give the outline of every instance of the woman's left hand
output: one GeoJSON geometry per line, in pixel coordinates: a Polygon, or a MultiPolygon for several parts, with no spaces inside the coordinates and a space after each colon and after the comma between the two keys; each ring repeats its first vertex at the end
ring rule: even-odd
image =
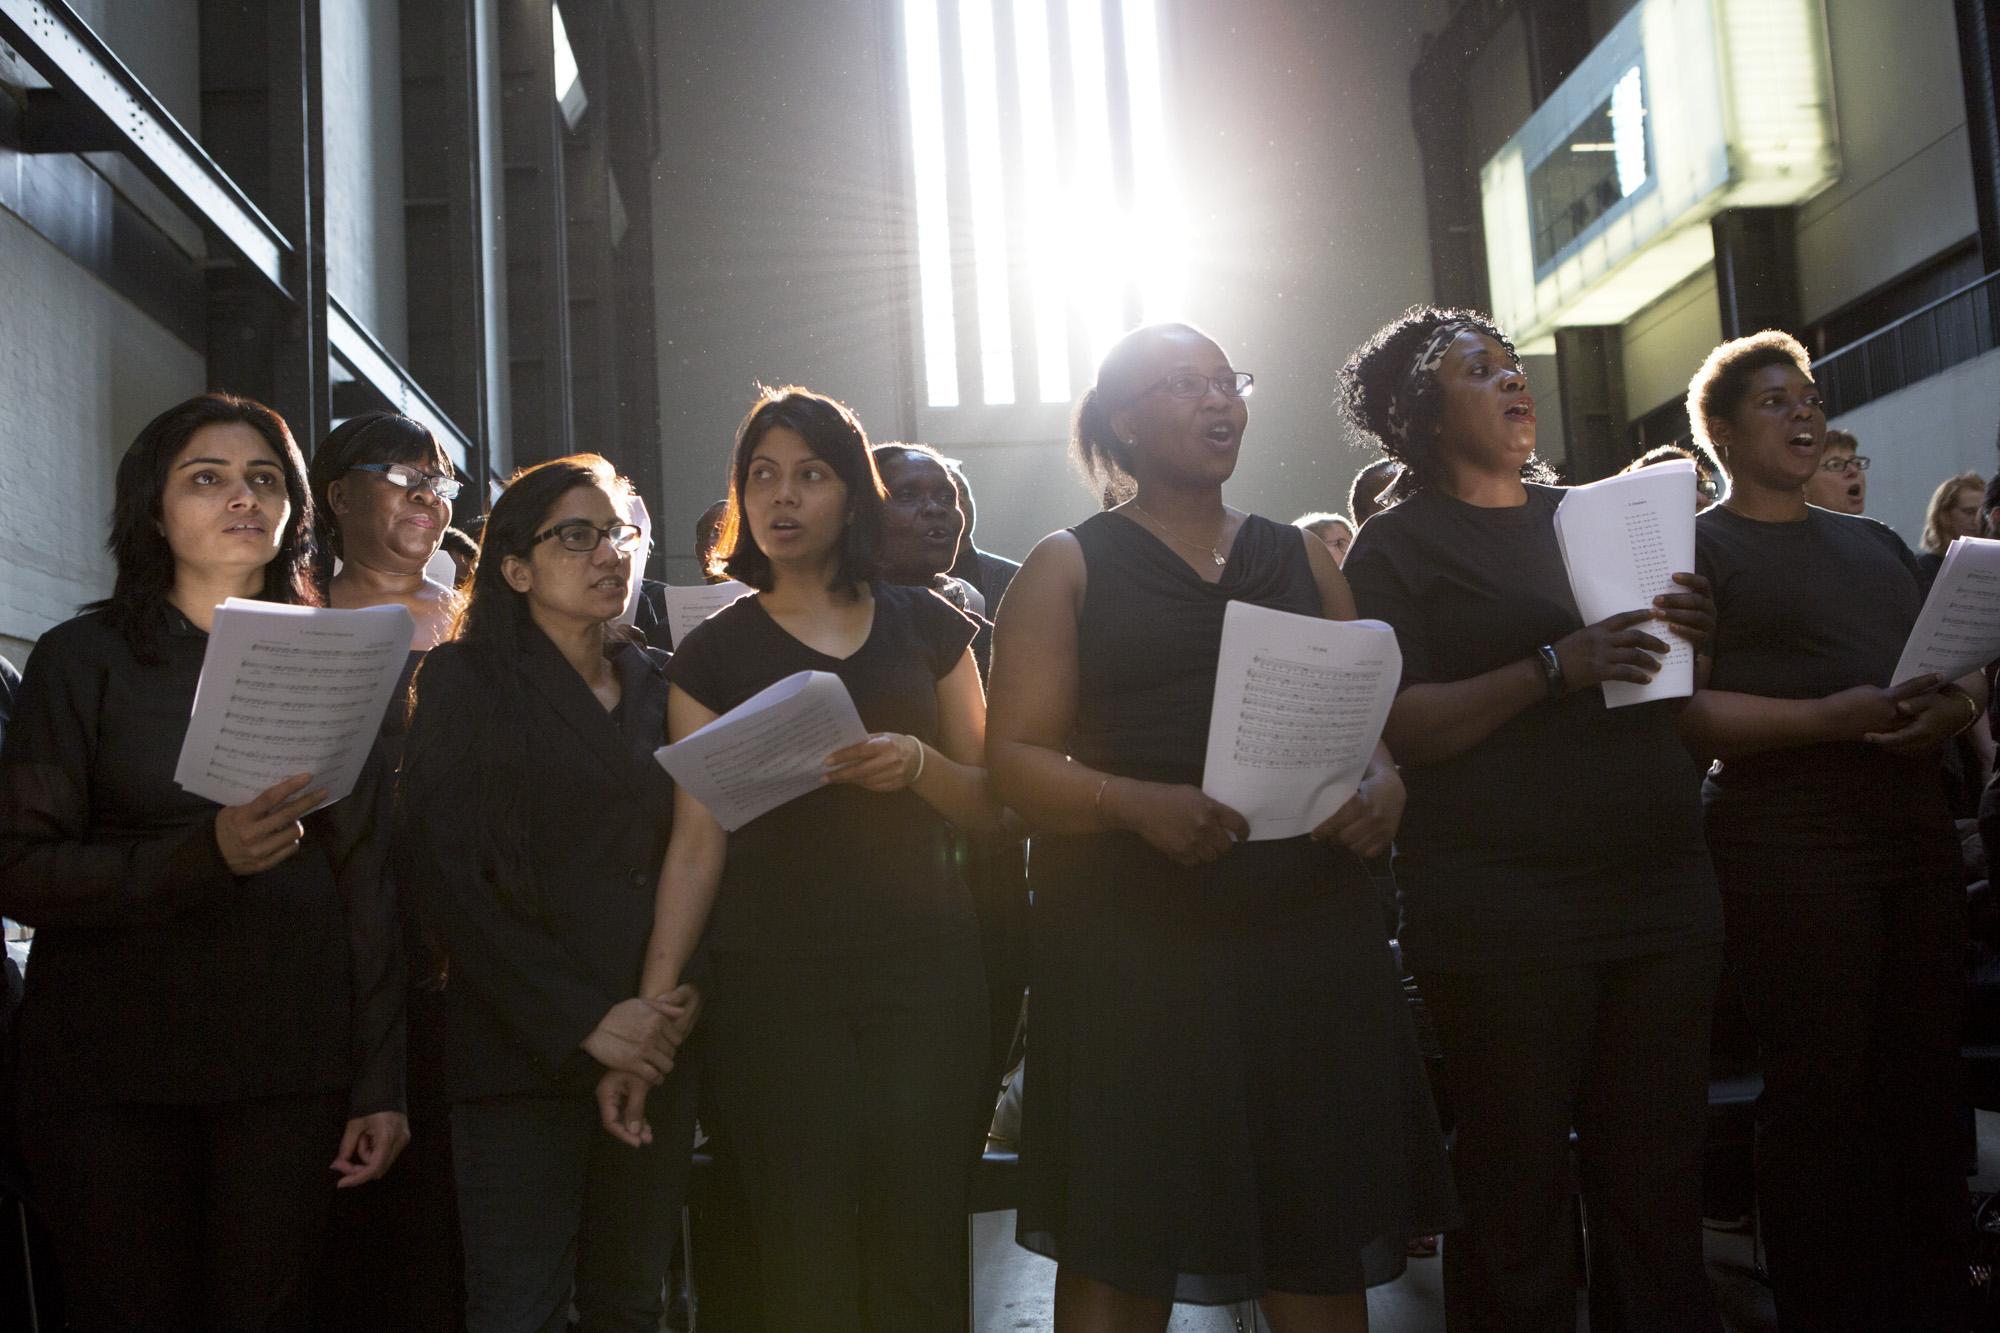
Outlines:
{"type": "Polygon", "coordinates": [[[1363,779],[1355,794],[1309,835],[1316,840],[1334,840],[1363,859],[1372,859],[1389,850],[1400,822],[1408,793],[1395,768],[1377,765],[1363,779]]]}
{"type": "Polygon", "coordinates": [[[840,749],[827,756],[824,781],[851,783],[875,792],[892,792],[910,786],[922,765],[922,743],[913,736],[887,732],[872,734],[866,741],[840,749]]]}
{"type": "Polygon", "coordinates": [[[1865,734],[1863,740],[1895,753],[1910,754],[1940,747],[1967,726],[1971,713],[1965,694],[1956,690],[1936,689],[1899,702],[1895,706],[1903,720],[1890,730],[1865,734]]]}
{"type": "Polygon", "coordinates": [[[335,1188],[347,1189],[378,1179],[386,1174],[411,1138],[407,1116],[403,1112],[385,1111],[351,1119],[347,1122],[336,1158],[330,1168],[341,1176],[335,1188]]]}
{"type": "Polygon", "coordinates": [[[644,1109],[649,1087],[645,1080],[618,1070],[607,1070],[600,1078],[595,1094],[602,1127],[615,1138],[630,1147],[641,1148],[653,1142],[653,1133],[644,1109]]]}
{"type": "Polygon", "coordinates": [[[1709,654],[1716,621],[1716,608],[1709,579],[1696,573],[1680,572],[1673,575],[1673,581],[1689,591],[1661,595],[1653,600],[1653,606],[1672,631],[1691,644],[1697,654],[1709,654]]]}

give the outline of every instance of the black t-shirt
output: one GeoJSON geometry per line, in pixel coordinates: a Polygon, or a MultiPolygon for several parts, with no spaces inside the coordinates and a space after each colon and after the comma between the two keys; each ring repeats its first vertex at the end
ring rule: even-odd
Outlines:
{"type": "MultiPolygon", "coordinates": [[[[709,930],[712,949],[802,954],[847,951],[969,933],[975,929],[970,899],[957,870],[951,826],[914,792],[873,793],[850,784],[830,784],[765,814],[729,835],[727,861],[709,930]]],[[[757,594],[742,598],[689,633],[668,667],[670,680],[706,708],[720,715],[796,671],[818,670],[839,676],[869,732],[905,732],[936,747],[941,738],[935,686],[960,662],[975,633],[975,622],[928,589],[873,583],[874,619],[863,645],[844,660],[820,653],[794,638],[770,617],[757,594]]]]}
{"type": "MultiPolygon", "coordinates": [[[[1676,737],[1677,700],[1606,709],[1601,690],[1592,688],[1528,707],[1469,750],[1445,761],[1403,770],[1410,797],[1397,842],[1396,874],[1404,905],[1403,944],[1416,965],[1439,970],[1496,971],[1634,956],[1720,939],[1720,910],[1700,825],[1698,766],[1676,737]]],[[[1561,489],[1530,485],[1524,506],[1479,508],[1429,488],[1365,523],[1344,568],[1361,616],[1386,621],[1396,630],[1404,661],[1403,686],[1461,681],[1534,656],[1536,649],[1581,627],[1552,526],[1561,489]]]]}
{"type": "MultiPolygon", "coordinates": [[[[1873,519],[1809,507],[1804,521],[1764,523],[1716,506],[1697,520],[1697,564],[1712,583],[1719,613],[1709,688],[1782,699],[1815,699],[1858,685],[1887,686],[1922,603],[1917,560],[1893,530],[1873,519]]],[[[1906,857],[1912,831],[1949,828],[1938,754],[1899,756],[1858,740],[1769,751],[1716,764],[1704,788],[1709,837],[1720,849],[1768,848],[1775,854],[1774,869],[1795,868],[1797,850],[1850,855],[1892,866],[1906,857]]]]}

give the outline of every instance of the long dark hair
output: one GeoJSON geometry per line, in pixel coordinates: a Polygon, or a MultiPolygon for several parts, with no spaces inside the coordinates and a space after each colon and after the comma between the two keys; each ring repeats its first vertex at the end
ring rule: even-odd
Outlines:
{"type": "Polygon", "coordinates": [[[1152,344],[1163,335],[1186,334],[1214,342],[1200,330],[1183,323],[1159,323],[1132,330],[1119,339],[1102,358],[1094,384],[1081,398],[1073,415],[1070,445],[1071,461],[1104,508],[1110,508],[1136,494],[1137,485],[1130,447],[1118,436],[1111,423],[1112,414],[1126,406],[1140,388],[1139,379],[1152,344]]]}
{"type": "Polygon", "coordinates": [[[193,397],[160,413],[140,431],[121,459],[116,476],[109,545],[117,572],[111,596],[84,609],[105,611],[111,623],[124,634],[140,662],[158,662],[158,614],[175,580],[176,559],[163,530],[163,493],[176,460],[197,430],[210,425],[244,424],[256,431],[273,451],[283,475],[290,511],[276,554],[266,566],[258,600],[316,607],[324,602],[309,574],[314,511],[305,463],[286,423],[275,411],[257,401],[215,391],[193,397]]]}
{"type": "MultiPolygon", "coordinates": [[[[528,707],[516,666],[540,629],[533,623],[527,597],[508,584],[501,569],[507,555],[525,558],[546,514],[564,495],[580,487],[599,487],[621,503],[632,494],[632,487],[601,455],[581,454],[545,462],[516,473],[490,511],[469,592],[454,631],[486,692],[477,711],[478,723],[468,734],[440,735],[431,728],[417,734],[406,755],[403,782],[463,784],[469,773],[475,802],[468,814],[485,832],[480,868],[512,908],[536,920],[544,915],[545,903],[528,844],[529,806],[538,780],[523,723],[528,707]]],[[[413,687],[419,703],[425,686],[422,668],[413,687]]]]}
{"type": "Polygon", "coordinates": [[[743,497],[752,457],[764,437],[774,428],[787,427],[803,437],[813,454],[827,463],[847,486],[851,516],[839,547],[838,563],[828,587],[847,591],[876,576],[885,492],[862,425],[851,409],[834,399],[794,385],[775,389],[765,388],[740,425],[732,457],[728,498],[707,573],[721,572],[763,592],[772,586],[772,568],[744,518],[743,497]]]}
{"type": "MultiPolygon", "coordinates": [[[[1439,445],[1445,397],[1434,366],[1418,368],[1415,362],[1447,326],[1492,337],[1518,366],[1519,357],[1510,339],[1487,314],[1472,310],[1420,305],[1410,307],[1355,350],[1340,370],[1341,408],[1352,431],[1402,468],[1387,492],[1391,503],[1405,499],[1444,475],[1439,445]]],[[[1556,474],[1536,455],[1521,467],[1524,480],[1553,483],[1556,474]]]]}
{"type": "Polygon", "coordinates": [[[338,520],[329,500],[328,487],[359,464],[400,463],[428,466],[443,476],[454,472],[448,456],[429,429],[418,421],[397,413],[377,411],[356,415],[328,434],[315,449],[308,472],[315,509],[314,581],[324,594],[330,587],[335,559],[343,556],[338,520]]]}

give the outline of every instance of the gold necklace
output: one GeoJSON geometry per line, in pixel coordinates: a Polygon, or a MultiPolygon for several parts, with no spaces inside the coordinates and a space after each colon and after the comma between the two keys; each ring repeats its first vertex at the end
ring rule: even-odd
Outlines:
{"type": "Polygon", "coordinates": [[[1130,507],[1145,515],[1170,538],[1191,550],[1201,551],[1209,556],[1217,567],[1225,567],[1228,559],[1223,552],[1212,546],[1205,546],[1182,538],[1134,499],[1128,502],[1130,507]]]}

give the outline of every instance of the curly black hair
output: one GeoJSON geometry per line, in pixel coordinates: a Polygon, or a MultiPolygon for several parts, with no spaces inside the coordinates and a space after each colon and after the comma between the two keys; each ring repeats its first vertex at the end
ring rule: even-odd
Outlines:
{"type": "MultiPolygon", "coordinates": [[[[1344,363],[1339,373],[1341,411],[1360,448],[1378,450],[1401,469],[1386,495],[1391,502],[1407,498],[1439,477],[1438,435],[1443,413],[1443,397],[1434,371],[1412,372],[1412,365],[1443,326],[1456,324],[1491,337],[1519,364],[1515,346],[1488,314],[1468,309],[1413,305],[1362,344],[1344,363]],[[1392,414],[1405,429],[1392,426],[1392,414]]],[[[1551,482],[1555,475],[1538,456],[1530,458],[1521,471],[1526,480],[1551,482]]]]}
{"type": "Polygon", "coordinates": [[[1710,423],[1728,421],[1742,405],[1756,372],[1774,365],[1790,365],[1810,379],[1812,359],[1804,346],[1793,336],[1781,330],[1768,329],[1724,342],[1713,348],[1689,381],[1685,403],[1693,440],[1720,458],[1726,451],[1718,448],[1710,433],[1710,423]]]}

